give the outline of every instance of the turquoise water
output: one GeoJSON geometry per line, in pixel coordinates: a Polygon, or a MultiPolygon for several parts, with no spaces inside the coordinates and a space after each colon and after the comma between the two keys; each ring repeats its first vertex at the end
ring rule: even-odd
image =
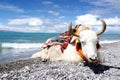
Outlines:
{"type": "MultiPolygon", "coordinates": [[[[33,54],[36,52],[41,50],[41,46],[48,38],[57,36],[59,34],[57,33],[26,33],[10,32],[2,32],[1,30],[0,35],[0,63],[4,63],[5,62],[17,60],[22,59],[28,58],[33,54]]],[[[103,44],[107,43],[111,43],[115,42],[120,41],[120,34],[104,34],[100,36],[100,43],[103,44]]]]}
{"type": "Polygon", "coordinates": [[[12,32],[0,32],[0,42],[10,42],[15,43],[13,42],[22,43],[34,43],[43,42],[50,37],[53,37],[58,35],[58,33],[26,33],[12,32]]]}
{"type": "Polygon", "coordinates": [[[28,58],[33,54],[41,49],[42,42],[43,44],[48,38],[53,37],[58,35],[58,33],[26,33],[10,32],[0,32],[0,63],[4,63],[5,62],[17,60],[21,59],[28,58]]]}
{"type": "Polygon", "coordinates": [[[112,43],[120,41],[120,34],[102,34],[100,37],[99,35],[101,43],[103,44],[108,43],[112,43]]]}

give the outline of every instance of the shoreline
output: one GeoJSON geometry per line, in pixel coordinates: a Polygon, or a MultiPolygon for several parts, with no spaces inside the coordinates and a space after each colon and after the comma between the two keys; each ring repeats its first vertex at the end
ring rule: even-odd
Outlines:
{"type": "Polygon", "coordinates": [[[0,79],[18,79],[30,80],[34,79],[41,80],[48,80],[52,79],[54,80],[59,79],[57,80],[66,79],[74,79],[81,80],[85,79],[96,80],[96,79],[101,80],[107,80],[105,79],[114,80],[119,80],[120,78],[120,46],[120,42],[114,42],[116,43],[102,44],[101,43],[100,55],[104,60],[102,64],[103,65],[96,65],[90,64],[84,65],[78,64],[74,64],[67,62],[61,62],[57,61],[53,62],[42,62],[40,58],[32,59],[28,59],[22,60],[6,63],[4,63],[0,64],[0,79]]]}

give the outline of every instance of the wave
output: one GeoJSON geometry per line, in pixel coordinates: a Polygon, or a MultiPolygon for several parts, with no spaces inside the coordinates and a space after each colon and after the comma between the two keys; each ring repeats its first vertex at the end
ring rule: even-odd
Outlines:
{"type": "MultiPolygon", "coordinates": [[[[17,49],[19,48],[20,49],[24,49],[37,48],[41,48],[41,47],[43,43],[1,43],[0,46],[2,48],[17,49]]],[[[100,44],[105,44],[112,43],[119,42],[120,40],[102,40],[101,42],[100,40],[100,44]]]]}
{"type": "Polygon", "coordinates": [[[120,40],[104,40],[100,41],[101,44],[105,44],[112,43],[119,42],[120,40]]]}
{"type": "Polygon", "coordinates": [[[14,48],[12,49],[19,48],[25,48],[23,49],[27,48],[25,49],[30,48],[40,48],[43,43],[2,43],[0,46],[2,48],[14,48]]]}

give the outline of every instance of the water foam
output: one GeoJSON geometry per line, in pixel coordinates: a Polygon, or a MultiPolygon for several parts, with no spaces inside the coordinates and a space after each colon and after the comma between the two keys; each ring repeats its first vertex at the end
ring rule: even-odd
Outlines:
{"type": "Polygon", "coordinates": [[[112,43],[119,42],[120,40],[104,40],[100,41],[101,44],[105,44],[112,43]]]}
{"type": "MultiPolygon", "coordinates": [[[[15,49],[19,48],[20,49],[25,48],[23,49],[36,48],[41,48],[41,47],[43,43],[2,43],[0,46],[2,48],[11,48],[15,49]]],[[[120,40],[103,40],[99,42],[101,43],[99,44],[105,44],[112,43],[119,42],[120,40]]]]}
{"type": "Polygon", "coordinates": [[[3,48],[27,48],[25,49],[30,48],[40,48],[42,44],[43,43],[2,43],[1,46],[3,48]]]}

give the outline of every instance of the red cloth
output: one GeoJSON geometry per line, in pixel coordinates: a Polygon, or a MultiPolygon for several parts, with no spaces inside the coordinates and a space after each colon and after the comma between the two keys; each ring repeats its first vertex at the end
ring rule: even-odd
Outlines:
{"type": "Polygon", "coordinates": [[[65,40],[63,44],[62,46],[61,44],[61,48],[62,52],[66,49],[70,40],[70,37],[72,36],[68,36],[65,40]]]}

